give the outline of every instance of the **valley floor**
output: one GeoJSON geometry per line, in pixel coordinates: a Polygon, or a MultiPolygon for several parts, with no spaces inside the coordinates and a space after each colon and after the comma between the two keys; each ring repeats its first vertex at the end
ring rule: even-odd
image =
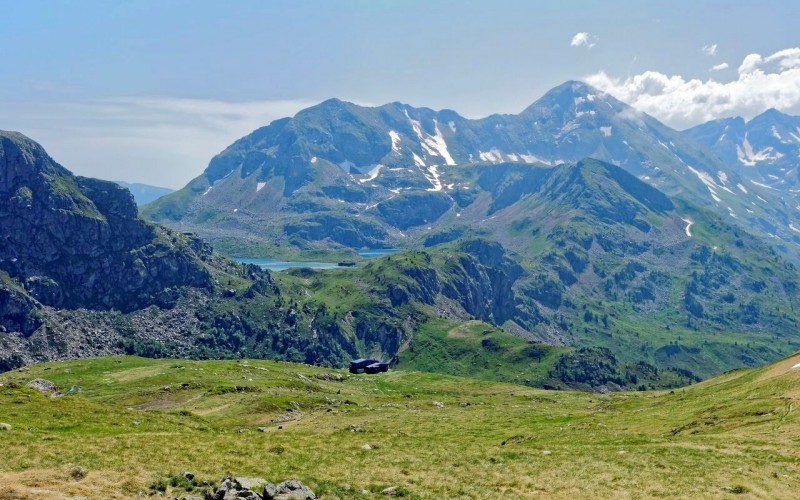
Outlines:
{"type": "Polygon", "coordinates": [[[111,357],[36,365],[26,370],[0,374],[0,421],[11,427],[0,431],[0,498],[127,498],[153,494],[157,483],[167,485],[166,496],[202,495],[169,485],[186,470],[215,484],[223,475],[258,476],[276,482],[294,478],[306,483],[322,498],[385,498],[381,491],[394,485],[396,494],[411,498],[583,498],[720,497],[796,498],[800,483],[800,421],[796,407],[800,392],[800,354],[766,368],[736,371],[691,387],[668,392],[596,394],[547,391],[434,374],[399,371],[370,376],[299,365],[266,361],[193,361],[111,357]],[[62,395],[54,398],[25,386],[35,377],[53,381],[62,395]]]}

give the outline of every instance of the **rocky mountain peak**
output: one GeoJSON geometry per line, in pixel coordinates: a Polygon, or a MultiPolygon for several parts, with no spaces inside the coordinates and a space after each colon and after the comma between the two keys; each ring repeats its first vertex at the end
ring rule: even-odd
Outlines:
{"type": "Polygon", "coordinates": [[[734,171],[747,180],[751,185],[763,187],[775,192],[791,196],[800,186],[800,117],[792,116],[772,108],[746,121],[740,117],[711,121],[688,129],[685,134],[712,148],[713,152],[734,171]]]}
{"type": "Polygon", "coordinates": [[[39,144],[18,132],[0,130],[0,190],[7,192],[23,178],[31,179],[40,174],[63,174],[65,170],[53,161],[39,144]]]}
{"type": "MultiPolygon", "coordinates": [[[[218,226],[263,233],[263,228],[286,222],[279,232],[303,227],[302,233],[323,240],[336,231],[328,221],[338,219],[342,225],[360,227],[359,233],[385,234],[402,239],[406,236],[388,227],[376,233],[374,224],[387,224],[403,231],[416,225],[431,225],[452,211],[454,204],[465,209],[473,199],[469,183],[458,172],[464,167],[510,164],[554,166],[573,163],[589,156],[610,163],[671,196],[681,196],[763,231],[763,221],[776,220],[766,229],[772,234],[793,235],[769,188],[742,185],[740,176],[716,157],[707,147],[583,82],[571,81],[557,86],[518,115],[493,115],[480,119],[467,119],[450,110],[438,111],[395,102],[377,107],[367,107],[332,99],[302,111],[292,118],[274,122],[235,143],[213,159],[205,173],[190,183],[184,190],[167,196],[145,208],[147,216],[159,221],[186,222],[185,228],[203,232],[206,228],[195,226],[197,216],[218,226]],[[418,216],[389,221],[408,207],[424,199],[429,210],[418,216]]],[[[367,239],[338,237],[334,241],[363,242],[367,239]]]]}

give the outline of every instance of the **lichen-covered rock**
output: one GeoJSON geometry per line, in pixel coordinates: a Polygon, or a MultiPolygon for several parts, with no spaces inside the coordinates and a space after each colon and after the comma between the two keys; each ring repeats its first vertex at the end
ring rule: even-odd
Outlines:
{"type": "Polygon", "coordinates": [[[317,498],[315,494],[310,488],[299,481],[295,480],[288,480],[278,484],[275,488],[275,493],[270,496],[265,492],[264,500],[314,500],[317,498]]]}
{"type": "Polygon", "coordinates": [[[56,386],[53,382],[43,379],[38,378],[28,382],[27,387],[32,388],[44,394],[54,396],[58,396],[58,391],[56,386]]]}

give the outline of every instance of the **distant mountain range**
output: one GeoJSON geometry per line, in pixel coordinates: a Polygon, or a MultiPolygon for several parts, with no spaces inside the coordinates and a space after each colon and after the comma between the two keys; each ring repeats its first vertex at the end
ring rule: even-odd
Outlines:
{"type": "Polygon", "coordinates": [[[302,111],[294,117],[278,120],[237,141],[213,159],[204,173],[179,191],[166,196],[143,208],[147,217],[182,229],[196,231],[231,253],[259,242],[273,252],[294,249],[346,247],[403,246],[456,222],[476,227],[485,224],[485,215],[467,208],[481,195],[481,187],[464,181],[462,172],[477,165],[526,164],[550,167],[591,157],[616,165],[667,194],[714,211],[757,234],[768,235],[795,254],[800,243],[798,209],[779,192],[721,160],[708,146],[581,82],[568,82],[552,90],[518,115],[494,115],[478,120],[467,119],[450,110],[438,111],[394,103],[371,109],[333,99],[302,111]]]}
{"type": "Polygon", "coordinates": [[[130,183],[122,181],[114,181],[119,185],[129,190],[133,196],[137,205],[141,206],[152,202],[167,194],[174,192],[173,189],[166,188],[137,183],[130,183]]]}
{"type": "MultiPolygon", "coordinates": [[[[767,187],[780,193],[788,199],[800,193],[800,122],[800,117],[787,115],[774,109],[770,109],[746,122],[740,117],[716,120],[697,126],[685,131],[687,135],[708,146],[728,165],[735,169],[737,173],[752,184],[767,187]]],[[[796,232],[800,232],[800,227],[795,225],[796,232]]]]}

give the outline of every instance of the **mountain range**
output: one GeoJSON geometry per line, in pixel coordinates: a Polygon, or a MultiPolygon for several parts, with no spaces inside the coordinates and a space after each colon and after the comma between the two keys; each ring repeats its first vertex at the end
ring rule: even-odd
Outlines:
{"type": "Polygon", "coordinates": [[[463,171],[477,165],[518,164],[550,167],[591,157],[616,165],[667,194],[715,211],[752,232],[769,236],[794,257],[800,237],[791,227],[799,227],[797,207],[769,186],[743,176],[739,168],[722,161],[709,147],[610,96],[580,82],[568,82],[552,90],[518,115],[494,115],[478,120],[467,119],[450,110],[436,111],[394,103],[372,109],[333,99],[299,112],[295,117],[278,120],[237,141],[213,159],[204,173],[181,190],[144,207],[145,217],[179,228],[195,231],[230,254],[262,247],[263,252],[274,254],[298,249],[344,247],[413,246],[429,233],[458,222],[472,226],[486,225],[485,214],[468,209],[482,189],[463,180],[463,171]]]}
{"type": "Polygon", "coordinates": [[[450,111],[436,112],[395,103],[372,109],[332,100],[255,131],[214,158],[201,178],[143,208],[146,216],[171,226],[172,230],[140,220],[129,192],[110,183],[73,176],[50,158],[39,145],[19,134],[3,133],[2,226],[0,311],[2,363],[8,368],[36,360],[119,352],[157,356],[224,357],[249,356],[337,365],[358,354],[381,357],[411,368],[458,373],[558,387],[670,387],[739,366],[765,363],[799,349],[797,279],[790,222],[785,193],[745,178],[701,143],[579,82],[570,82],[555,89],[520,114],[468,120],[450,111]],[[355,268],[318,272],[306,269],[273,274],[219,257],[195,232],[229,254],[263,252],[298,256],[311,251],[336,251],[338,256],[359,248],[399,246],[402,252],[371,261],[356,260],[355,268]]]}
{"type": "Polygon", "coordinates": [[[717,156],[734,169],[752,184],[767,187],[780,193],[788,199],[796,197],[800,190],[800,123],[800,117],[787,115],[774,109],[770,109],[746,122],[742,117],[729,118],[711,121],[684,131],[687,135],[711,148],[717,156]]]}

